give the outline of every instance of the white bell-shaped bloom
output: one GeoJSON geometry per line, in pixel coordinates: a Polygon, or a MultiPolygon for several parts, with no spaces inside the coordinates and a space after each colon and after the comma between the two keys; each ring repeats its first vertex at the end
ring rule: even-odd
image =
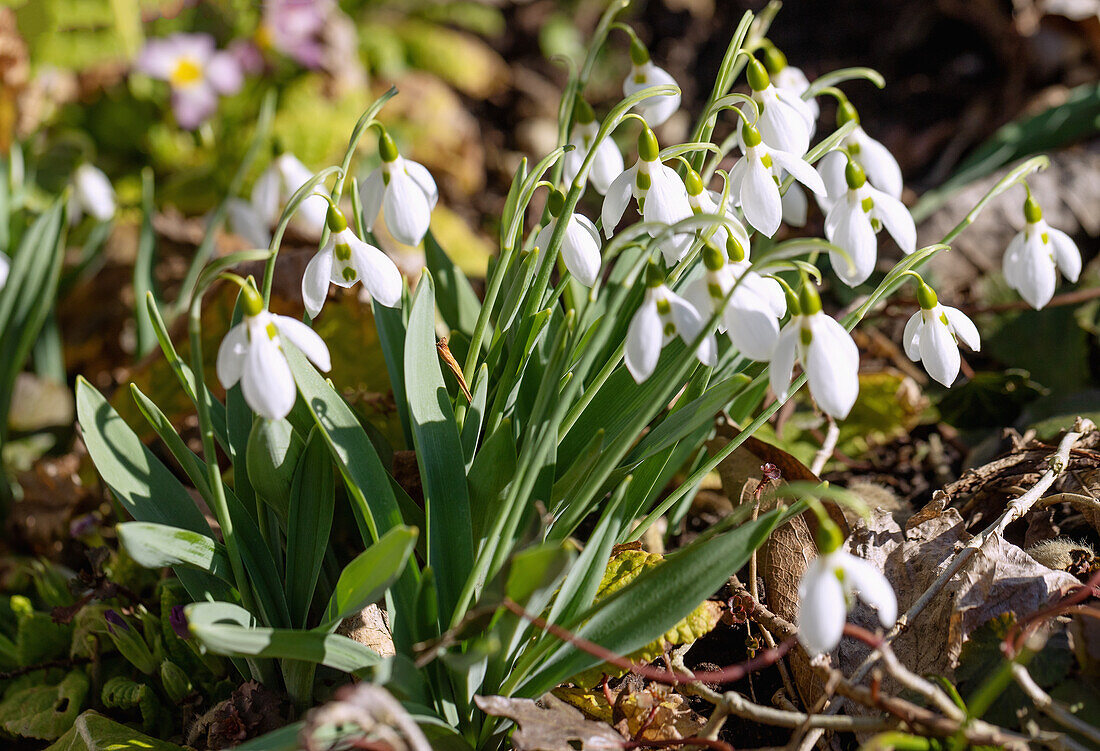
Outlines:
{"type": "Polygon", "coordinates": [[[804,227],[808,217],[808,201],[805,191],[799,183],[795,182],[791,184],[786,192],[782,194],[782,221],[792,227],[804,227]]]}
{"type": "Polygon", "coordinates": [[[815,122],[814,112],[799,95],[773,85],[763,64],[754,59],[749,62],[746,71],[753,98],[760,110],[755,126],[759,131],[764,143],[773,148],[799,156],[805,154],[808,149],[815,122]]]}
{"type": "Polygon", "coordinates": [[[846,417],[854,404],[859,392],[859,353],[853,339],[840,323],[822,312],[820,300],[815,290],[808,284],[803,287],[800,312],[795,312],[795,301],[791,301],[792,318],[781,331],[770,361],[769,376],[772,389],[780,400],[786,399],[795,363],[800,362],[807,375],[811,395],[824,412],[838,419],[846,417]]]}
{"type": "MultiPolygon", "coordinates": [[[[671,225],[693,215],[684,183],[678,174],[660,161],[658,143],[651,129],[644,127],[638,139],[639,155],[637,162],[631,167],[623,171],[611,184],[604,199],[601,215],[604,233],[607,238],[611,237],[626,208],[632,194],[638,202],[639,210],[645,222],[671,225]]],[[[660,233],[656,230],[651,230],[654,236],[660,233]]]]}
{"type": "Polygon", "coordinates": [[[780,191],[780,181],[785,171],[816,194],[825,195],[825,187],[818,173],[799,156],[770,147],[763,143],[760,132],[751,126],[744,125],[742,129],[742,140],[744,144],[744,157],[738,161],[730,171],[731,193],[742,210],[748,223],[767,237],[773,237],[781,224],[783,213],[783,203],[780,191]]]}
{"type": "Polygon", "coordinates": [[[244,300],[246,313],[243,320],[228,332],[220,345],[216,362],[217,377],[226,390],[240,382],[245,401],[254,412],[268,419],[281,419],[289,413],[294,404],[297,392],[294,380],[283,349],[283,338],[295,346],[322,371],[329,371],[331,364],[327,346],[317,333],[303,323],[291,317],[272,314],[263,309],[261,297],[253,290],[245,291],[244,300]]]}
{"type": "MultiPolygon", "coordinates": [[[[568,271],[576,280],[586,287],[592,287],[599,277],[602,262],[600,237],[597,228],[588,218],[580,214],[575,213],[569,215],[560,247],[561,256],[568,271]]],[[[557,225],[560,221],[564,203],[564,197],[559,191],[553,191],[548,203],[552,217],[549,223],[540,230],[536,237],[535,242],[541,253],[545,253],[557,225]]]]}
{"type": "Polygon", "coordinates": [[[857,112],[850,103],[844,102],[838,107],[837,121],[838,127],[852,121],[857,123],[854,130],[840,143],[838,149],[825,154],[817,165],[825,183],[828,195],[818,203],[826,213],[833,203],[841,197],[847,189],[845,178],[845,169],[849,160],[853,160],[863,168],[869,182],[877,189],[895,198],[901,198],[903,183],[901,171],[896,160],[885,146],[868,135],[860,126],[857,112]]]}
{"type": "Polygon", "coordinates": [[[801,99],[815,121],[819,115],[819,106],[815,99],[802,99],[803,96],[810,86],[810,82],[805,74],[800,68],[789,65],[785,55],[774,46],[765,47],[764,63],[772,83],[775,87],[801,99]]]}
{"type": "Polygon", "coordinates": [[[877,260],[877,232],[884,227],[905,254],[913,253],[916,248],[916,231],[914,222],[908,210],[898,199],[870,186],[861,167],[855,161],[849,161],[845,171],[846,191],[832,206],[825,218],[825,235],[830,242],[847,253],[847,257],[837,251],[830,251],[830,257],[834,270],[848,286],[857,286],[871,275],[877,260]]]}
{"type": "Polygon", "coordinates": [[[72,191],[69,202],[69,215],[71,224],[76,224],[86,213],[101,223],[110,220],[116,212],[116,194],[106,174],[89,163],[83,163],[74,171],[72,181],[72,191]]]}
{"type": "MultiPolygon", "coordinates": [[[[644,89],[659,85],[676,85],[676,82],[670,74],[653,63],[647,49],[635,37],[631,44],[630,53],[632,61],[632,70],[623,83],[623,92],[625,98],[644,89]]],[[[673,95],[657,95],[646,98],[636,106],[636,110],[652,128],[656,128],[668,120],[679,108],[681,101],[681,95],[679,91],[673,95]]]]}
{"type": "Polygon", "coordinates": [[[904,329],[903,342],[906,355],[914,362],[921,361],[931,377],[945,386],[950,387],[957,377],[961,364],[958,342],[962,342],[975,352],[980,351],[980,337],[976,326],[966,315],[956,308],[940,305],[935,292],[921,280],[918,290],[918,299],[921,309],[910,318],[904,329]]]}
{"type": "Polygon", "coordinates": [[[226,201],[227,217],[227,222],[231,231],[245,240],[254,248],[265,248],[269,247],[272,237],[269,225],[251,202],[240,198],[232,197],[226,201]]]}
{"type": "Polygon", "coordinates": [[[787,310],[783,289],[774,279],[764,278],[749,269],[750,265],[743,257],[732,263],[727,263],[725,255],[717,248],[708,244],[703,247],[704,275],[688,284],[684,297],[705,317],[721,310],[718,330],[724,332],[737,350],[750,359],[764,362],[770,358],[780,333],[779,321],[787,310]]]}
{"type": "Polygon", "coordinates": [[[394,262],[380,250],[357,237],[350,229],[342,213],[333,205],[327,214],[331,234],[326,244],[307,265],[302,281],[303,304],[312,319],[318,315],[327,298],[329,282],[348,289],[360,280],[372,298],[386,307],[395,307],[400,303],[403,286],[401,274],[394,262]]]}
{"type": "MultiPolygon", "coordinates": [[[[254,184],[250,198],[251,203],[264,224],[268,227],[274,226],[291,197],[313,177],[313,173],[294,155],[288,152],[275,158],[254,184]]],[[[307,232],[318,237],[324,228],[328,204],[322,195],[310,195],[299,206],[294,217],[307,232]]]]}
{"type": "MultiPolygon", "coordinates": [[[[574,124],[569,143],[575,148],[564,155],[562,174],[565,185],[572,184],[593,147],[600,125],[595,122],[593,110],[584,99],[578,95],[574,124]]],[[[613,180],[624,171],[624,161],[622,155],[613,139],[609,135],[595,145],[595,154],[588,173],[588,180],[600,195],[606,194],[613,180]]]]}
{"type": "Polygon", "coordinates": [[[432,211],[438,200],[438,191],[435,181],[424,166],[416,162],[402,157],[388,133],[384,131],[380,137],[379,148],[382,164],[367,177],[360,189],[364,219],[367,230],[372,230],[381,209],[387,229],[396,240],[406,245],[415,246],[419,244],[428,230],[432,211]]]}
{"type": "Polygon", "coordinates": [[[1042,216],[1042,210],[1030,195],[1025,204],[1026,226],[1009,244],[1003,260],[1003,273],[1010,287],[1018,291],[1027,303],[1037,310],[1043,308],[1053,296],[1057,283],[1057,276],[1059,272],[1071,282],[1076,282],[1080,274],[1082,262],[1079,250],[1071,238],[1065,233],[1049,226],[1042,216]]]}
{"type": "Polygon", "coordinates": [[[881,624],[886,628],[892,628],[897,619],[897,599],[892,587],[883,574],[873,565],[838,548],[815,558],[808,566],[799,584],[798,639],[811,657],[830,652],[839,644],[847,618],[847,614],[856,597],[876,609],[881,624]]]}
{"type": "MultiPolygon", "coordinates": [[[[655,369],[664,346],[678,335],[689,346],[702,331],[707,322],[692,304],[674,293],[665,285],[661,273],[652,265],[647,271],[647,287],[644,300],[634,315],[629,325],[624,346],[624,357],[627,368],[636,382],[643,383],[655,369]]],[[[704,365],[713,366],[717,363],[717,345],[713,334],[708,334],[697,348],[695,355],[704,365]]]]}

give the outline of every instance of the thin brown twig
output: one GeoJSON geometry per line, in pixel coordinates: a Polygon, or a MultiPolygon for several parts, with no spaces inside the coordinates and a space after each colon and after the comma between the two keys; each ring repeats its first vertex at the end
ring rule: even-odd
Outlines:
{"type": "Polygon", "coordinates": [[[14,679],[33,672],[55,668],[70,668],[89,663],[93,660],[89,657],[77,656],[79,657],[65,658],[59,659],[13,669],[13,670],[0,672],[0,681],[14,679]]]}

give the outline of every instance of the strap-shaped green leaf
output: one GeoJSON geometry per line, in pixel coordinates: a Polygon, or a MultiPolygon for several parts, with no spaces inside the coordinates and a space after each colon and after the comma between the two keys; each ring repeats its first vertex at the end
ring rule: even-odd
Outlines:
{"type": "Polygon", "coordinates": [[[192,531],[161,524],[145,522],[123,522],[116,527],[120,541],[128,554],[141,566],[153,569],[183,565],[204,571],[232,584],[232,573],[225,546],[208,536],[192,531]]]}
{"type": "Polygon", "coordinates": [[[428,564],[436,571],[442,618],[448,621],[458,600],[458,595],[472,567],[473,549],[470,504],[465,479],[465,460],[452,406],[443,378],[436,347],[434,289],[430,273],[425,273],[419,282],[410,313],[405,346],[405,380],[417,460],[424,490],[427,521],[428,564]]]}
{"type": "Polygon", "coordinates": [[[319,431],[315,428],[310,435],[295,472],[291,492],[287,528],[286,593],[293,625],[305,628],[307,615],[311,604],[330,535],[335,505],[335,485],[330,454],[319,431]]]}
{"type": "Polygon", "coordinates": [[[482,305],[468,279],[461,269],[457,267],[430,230],[424,237],[425,258],[427,267],[436,283],[437,295],[436,303],[444,320],[449,327],[468,336],[472,334],[482,305]]]}
{"type": "Polygon", "coordinates": [[[327,607],[325,621],[317,630],[323,631],[330,630],[343,619],[360,611],[367,606],[381,599],[387,589],[399,578],[414,548],[418,533],[414,527],[396,527],[385,534],[381,539],[351,561],[341,573],[327,607]]]}

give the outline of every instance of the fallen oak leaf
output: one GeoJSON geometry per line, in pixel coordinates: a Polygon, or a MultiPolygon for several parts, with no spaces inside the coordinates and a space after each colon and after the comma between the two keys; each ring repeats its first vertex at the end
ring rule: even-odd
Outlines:
{"type": "Polygon", "coordinates": [[[575,751],[579,741],[581,751],[591,751],[626,748],[626,740],[616,730],[603,723],[587,719],[582,712],[550,694],[536,701],[530,699],[475,695],[474,700],[479,709],[492,716],[505,717],[514,721],[518,727],[512,732],[511,743],[516,751],[575,751]]]}

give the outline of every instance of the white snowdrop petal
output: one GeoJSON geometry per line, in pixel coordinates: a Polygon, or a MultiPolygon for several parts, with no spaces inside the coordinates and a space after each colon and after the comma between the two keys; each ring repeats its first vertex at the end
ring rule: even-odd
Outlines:
{"type": "Polygon", "coordinates": [[[837,216],[832,223],[827,223],[827,236],[831,243],[847,252],[847,257],[835,251],[830,251],[830,258],[834,270],[843,282],[852,288],[865,281],[872,274],[877,258],[877,240],[869,217],[856,202],[846,200],[837,203],[830,213],[830,217],[837,216]]]}
{"type": "Polygon", "coordinates": [[[281,209],[280,192],[281,177],[278,169],[275,165],[271,165],[256,179],[249,200],[267,227],[272,227],[279,217],[281,209]]]}
{"type": "Polygon", "coordinates": [[[407,173],[396,170],[391,173],[390,180],[383,197],[383,213],[387,228],[396,240],[406,245],[413,246],[419,245],[430,225],[431,211],[427,196],[417,183],[407,173]]]}
{"type": "Polygon", "coordinates": [[[909,318],[904,329],[903,336],[903,346],[907,357],[914,362],[920,362],[920,341],[923,324],[922,312],[919,310],[909,318]]]}
{"type": "Polygon", "coordinates": [[[651,183],[645,197],[643,217],[646,222],[653,222],[671,225],[693,215],[684,183],[673,169],[662,164],[654,164],[650,168],[651,183]]]}
{"type": "Polygon", "coordinates": [[[757,159],[752,159],[745,169],[740,196],[741,205],[747,221],[755,228],[767,237],[772,237],[778,231],[782,216],[782,204],[779,190],[770,173],[757,159]]]}
{"type": "Polygon", "coordinates": [[[596,152],[591,165],[588,179],[599,194],[604,195],[615,178],[625,169],[623,157],[616,143],[609,135],[602,140],[596,147],[596,152]]]}
{"type": "MultiPolygon", "coordinates": [[[[670,314],[680,336],[686,344],[690,345],[704,329],[707,322],[696,308],[684,299],[674,293],[669,292],[666,298],[670,306],[670,314]]],[[[717,363],[717,351],[715,337],[709,332],[696,349],[696,356],[704,365],[713,366],[717,363]]]]}
{"type": "Polygon", "coordinates": [[[333,251],[334,241],[330,238],[324,249],[317,252],[307,265],[302,280],[302,291],[303,301],[308,314],[312,318],[316,318],[327,299],[333,263],[333,251]]]}
{"type": "Polygon", "coordinates": [[[847,611],[842,587],[840,582],[831,570],[820,567],[816,569],[809,569],[803,579],[804,587],[800,586],[798,622],[798,639],[809,654],[815,656],[832,651],[839,643],[843,633],[847,611]]]}
{"type": "Polygon", "coordinates": [[[268,225],[252,203],[239,198],[230,198],[226,203],[228,225],[232,232],[245,240],[254,248],[267,248],[271,241],[271,234],[268,225]]]}
{"type": "Polygon", "coordinates": [[[800,184],[794,182],[782,196],[782,218],[785,223],[794,227],[802,227],[806,224],[808,212],[808,201],[805,192],[800,184]]]}
{"type": "Polygon", "coordinates": [[[770,150],[771,157],[775,165],[791,174],[794,178],[819,196],[823,196],[827,194],[825,185],[821,177],[816,170],[799,156],[794,154],[778,150],[770,150]]]}
{"type": "Polygon", "coordinates": [[[1052,228],[1048,228],[1055,261],[1058,269],[1069,282],[1077,282],[1081,271],[1082,261],[1079,250],[1071,238],[1063,231],[1052,228]]]}
{"type": "Polygon", "coordinates": [[[403,288],[403,282],[401,274],[396,265],[387,255],[377,248],[357,238],[351,245],[353,260],[359,271],[362,282],[373,300],[387,307],[395,307],[400,304],[403,288]]]}
{"type": "Polygon", "coordinates": [[[606,192],[602,207],[601,218],[604,234],[607,239],[613,236],[615,228],[621,219],[632,194],[633,183],[637,169],[636,165],[624,171],[617,177],[613,181],[606,192]]]}
{"type": "Polygon", "coordinates": [[[426,198],[430,209],[434,209],[438,199],[438,190],[436,182],[428,170],[420,163],[407,159],[403,159],[401,163],[409,177],[414,181],[424,194],[426,198]]]}
{"type": "Polygon", "coordinates": [[[758,307],[744,307],[730,306],[730,320],[727,324],[727,334],[731,342],[744,356],[756,361],[767,361],[774,351],[780,332],[777,318],[758,307]]]}
{"type": "Polygon", "coordinates": [[[1003,274],[1010,287],[1019,291],[1022,266],[1022,259],[1021,255],[1025,241],[1025,232],[1020,232],[1010,241],[1003,258],[1003,274]]]}
{"type": "Polygon", "coordinates": [[[566,228],[566,236],[562,246],[562,256],[567,269],[583,286],[592,287],[599,275],[601,264],[600,243],[594,226],[584,216],[574,215],[566,228]]]}
{"type": "Polygon", "coordinates": [[[884,226],[904,253],[909,254],[916,250],[916,233],[915,224],[909,211],[899,200],[882,191],[871,189],[871,193],[874,204],[873,214],[881,220],[884,226]]]}
{"type": "Polygon", "coordinates": [[[980,351],[980,335],[973,321],[961,311],[953,307],[941,306],[941,310],[945,314],[956,337],[974,352],[980,351]]]}
{"type": "Polygon", "coordinates": [[[809,146],[809,129],[804,118],[792,107],[781,99],[768,97],[757,124],[763,142],[772,148],[795,154],[804,154],[809,146]]]}
{"type": "Polygon", "coordinates": [[[811,320],[813,337],[806,351],[804,366],[807,374],[811,394],[823,411],[838,419],[843,419],[850,411],[858,395],[858,350],[856,350],[854,363],[849,349],[856,348],[849,335],[841,328],[840,333],[828,323],[839,325],[823,313],[816,313],[811,320]]]}
{"type": "Polygon", "coordinates": [[[385,191],[385,184],[380,167],[369,174],[360,187],[360,194],[365,230],[372,231],[382,206],[383,198],[385,191]]]}
{"type": "Polygon", "coordinates": [[[659,359],[663,341],[662,326],[656,303],[651,300],[647,293],[647,298],[635,313],[629,326],[624,344],[624,359],[628,370],[637,383],[642,383],[653,373],[659,359]]]}
{"type": "Polygon", "coordinates": [[[0,289],[2,289],[6,283],[10,269],[10,262],[4,254],[0,253],[0,289]]]}
{"type": "Polygon", "coordinates": [[[280,419],[286,416],[292,407],[296,398],[296,389],[288,363],[278,346],[264,334],[251,340],[241,381],[243,395],[249,406],[258,414],[269,419],[280,419]]]}
{"type": "Polygon", "coordinates": [[[288,341],[296,347],[323,372],[331,370],[331,361],[329,351],[323,339],[313,329],[302,322],[288,316],[272,315],[273,321],[280,334],[288,341]]]}
{"type": "Polygon", "coordinates": [[[847,164],[847,158],[842,152],[833,150],[827,153],[817,162],[817,170],[826,189],[827,196],[817,195],[817,201],[823,212],[828,212],[833,202],[841,198],[846,194],[848,190],[844,172],[847,164]]]}
{"type": "Polygon", "coordinates": [[[769,370],[769,382],[771,388],[779,400],[784,400],[788,393],[797,352],[797,346],[800,334],[800,327],[798,318],[794,317],[781,331],[771,356],[769,370]]]}
{"type": "Polygon", "coordinates": [[[1020,294],[1033,308],[1040,309],[1046,305],[1053,296],[1057,282],[1057,274],[1054,260],[1052,256],[1052,246],[1048,243],[1043,243],[1039,231],[1033,231],[1026,240],[1020,254],[1021,262],[1019,270],[1020,294]]]}
{"type": "Polygon", "coordinates": [[[852,136],[860,151],[860,164],[864,169],[869,181],[877,188],[896,198],[900,198],[903,186],[902,175],[897,161],[887,149],[881,143],[867,135],[861,127],[857,127],[852,136]]]}
{"type": "Polygon", "coordinates": [[[74,175],[74,189],[80,203],[85,211],[100,222],[106,221],[113,217],[116,209],[115,192],[107,176],[100,170],[90,164],[82,164],[76,171],[74,175]]]}
{"type": "MultiPolygon", "coordinates": [[[[681,100],[681,93],[670,95],[661,94],[645,98],[637,107],[638,111],[650,126],[655,128],[667,121],[679,108],[681,100]]],[[[637,72],[641,74],[642,81],[638,81],[634,69],[624,82],[624,96],[629,96],[643,89],[659,85],[676,85],[676,80],[668,73],[650,61],[637,68],[637,72]]]]}
{"type": "Polygon", "coordinates": [[[884,627],[891,628],[895,625],[897,616],[897,600],[893,588],[882,572],[869,562],[849,554],[845,554],[843,566],[845,581],[851,591],[858,593],[859,598],[877,610],[880,621],[884,627]]]}
{"type": "Polygon", "coordinates": [[[931,377],[945,386],[950,387],[956,378],[960,369],[961,357],[956,343],[952,337],[948,328],[939,318],[939,306],[931,312],[932,321],[927,321],[921,330],[920,349],[922,363],[931,377]]]}
{"type": "MultiPolygon", "coordinates": [[[[242,321],[229,330],[220,344],[216,360],[216,373],[219,381],[224,388],[230,388],[241,379],[248,347],[248,333],[246,324],[242,321]]],[[[0,279],[0,288],[7,275],[7,265],[0,258],[0,267],[4,279],[0,279]]]]}

